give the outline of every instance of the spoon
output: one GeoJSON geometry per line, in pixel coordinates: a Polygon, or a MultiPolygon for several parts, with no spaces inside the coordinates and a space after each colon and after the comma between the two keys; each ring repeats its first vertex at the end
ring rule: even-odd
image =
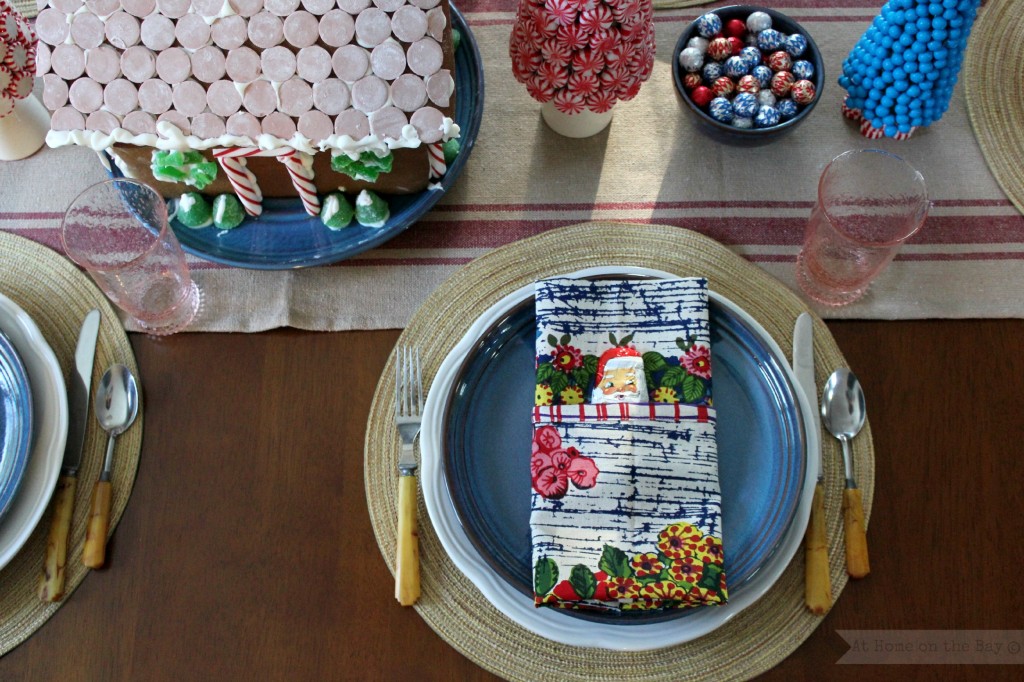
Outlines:
{"type": "Polygon", "coordinates": [[[850,442],[859,432],[865,423],[866,415],[864,394],[858,379],[851,371],[845,368],[839,368],[831,375],[824,388],[821,407],[822,419],[829,432],[841,442],[845,469],[845,485],[843,506],[847,570],[852,578],[862,578],[870,572],[868,553],[864,525],[862,497],[855,480],[853,470],[853,458],[850,442]]]}
{"type": "Polygon", "coordinates": [[[95,395],[94,410],[99,423],[109,436],[103,470],[93,490],[90,513],[83,555],[83,564],[91,568],[99,568],[104,565],[111,501],[111,474],[115,441],[135,420],[138,410],[138,391],[136,381],[130,370],[123,365],[115,364],[104,373],[95,395]]]}

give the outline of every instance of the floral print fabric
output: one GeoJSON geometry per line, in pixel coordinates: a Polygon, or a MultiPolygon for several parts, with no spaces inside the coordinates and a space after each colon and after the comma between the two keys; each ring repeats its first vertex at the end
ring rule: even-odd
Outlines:
{"type": "Polygon", "coordinates": [[[665,609],[724,603],[727,599],[715,436],[716,417],[711,394],[712,369],[706,280],[694,278],[652,281],[607,281],[548,280],[537,283],[537,399],[533,414],[534,432],[530,462],[532,486],[531,507],[535,601],[538,606],[619,611],[665,609]],[[638,377],[617,374],[612,368],[621,357],[632,360],[638,377]],[[597,394],[605,387],[618,398],[636,395],[625,402],[603,402],[597,394]]]}

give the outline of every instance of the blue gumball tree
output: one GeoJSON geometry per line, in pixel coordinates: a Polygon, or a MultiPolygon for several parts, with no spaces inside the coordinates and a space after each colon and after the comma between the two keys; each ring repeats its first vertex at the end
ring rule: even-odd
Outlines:
{"type": "Polygon", "coordinates": [[[889,0],[857,43],[843,64],[843,72],[837,81],[848,93],[843,105],[843,115],[860,123],[861,134],[873,139],[885,136],[900,139],[908,138],[916,128],[927,126],[941,118],[947,109],[958,76],[967,42],[980,0],[889,0]]]}

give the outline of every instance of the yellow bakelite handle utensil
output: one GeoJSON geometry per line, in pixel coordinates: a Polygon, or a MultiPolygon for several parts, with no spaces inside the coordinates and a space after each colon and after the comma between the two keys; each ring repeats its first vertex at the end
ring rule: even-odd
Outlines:
{"type": "Polygon", "coordinates": [[[107,481],[98,481],[94,488],[91,503],[90,513],[82,559],[84,565],[90,568],[100,568],[104,566],[105,560],[105,551],[108,533],[112,490],[111,483],[107,481]]]}
{"type": "Polygon", "coordinates": [[[399,477],[398,492],[398,527],[396,569],[396,588],[395,595],[400,604],[406,606],[414,604],[420,596],[420,581],[418,536],[416,515],[417,511],[417,480],[415,475],[403,475],[399,477]]]}
{"type": "Polygon", "coordinates": [[[862,498],[860,488],[846,488],[844,492],[843,507],[847,570],[851,578],[862,578],[868,575],[870,571],[868,551],[866,539],[862,498]]]}
{"type": "Polygon", "coordinates": [[[810,612],[821,615],[828,611],[832,603],[828,553],[825,528],[824,497],[823,485],[819,481],[816,486],[813,498],[810,518],[805,537],[805,602],[810,612]]]}
{"type": "Polygon", "coordinates": [[[40,577],[38,588],[38,595],[41,600],[47,602],[58,602],[64,595],[66,562],[70,527],[77,484],[77,477],[64,475],[60,478],[54,494],[53,515],[48,536],[43,571],[40,577]]]}

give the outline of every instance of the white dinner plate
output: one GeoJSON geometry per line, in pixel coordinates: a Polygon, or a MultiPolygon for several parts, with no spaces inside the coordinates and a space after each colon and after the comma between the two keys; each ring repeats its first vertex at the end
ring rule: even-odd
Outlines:
{"type": "MultiPolygon", "coordinates": [[[[8,511],[0,522],[0,570],[13,558],[29,538],[41,519],[53,493],[60,471],[67,434],[68,412],[65,381],[57,358],[30,316],[11,300],[0,294],[0,328],[18,351],[26,368],[33,394],[33,407],[36,417],[34,441],[21,485],[8,511]]],[[[43,559],[40,555],[40,567],[43,559]]]]}
{"type": "MultiPolygon", "coordinates": [[[[626,625],[580,619],[554,609],[537,608],[531,599],[502,578],[479,552],[462,527],[446,483],[444,469],[445,410],[464,359],[485,332],[533,293],[534,287],[530,284],[510,294],[496,303],[477,320],[447,356],[436,374],[426,402],[420,440],[423,496],[431,521],[445,550],[459,569],[498,610],[529,631],[551,640],[568,645],[626,651],[652,650],[694,640],[713,631],[763,596],[782,574],[800,545],[805,531],[818,472],[817,457],[807,458],[797,512],[778,548],[756,574],[724,606],[704,608],[683,618],[650,623],[626,625]]],[[[764,328],[742,309],[712,291],[712,298],[742,320],[777,357],[798,400],[802,415],[808,453],[817,452],[819,447],[815,413],[792,373],[785,355],[764,328]]],[[[611,275],[629,275],[668,278],[675,274],[643,268],[613,266],[586,269],[565,276],[577,278],[611,275]]]]}

